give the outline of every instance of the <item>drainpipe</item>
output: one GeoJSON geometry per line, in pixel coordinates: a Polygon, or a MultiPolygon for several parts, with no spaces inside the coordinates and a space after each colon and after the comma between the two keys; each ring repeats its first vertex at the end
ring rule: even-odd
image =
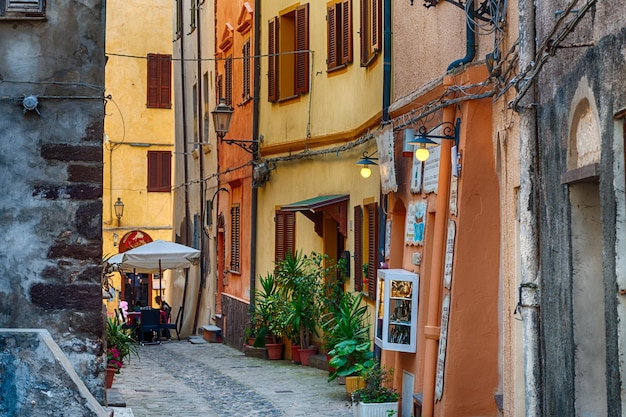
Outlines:
{"type": "Polygon", "coordinates": [[[391,82],[391,43],[392,39],[391,20],[392,0],[384,0],[383,15],[384,21],[383,25],[384,29],[383,56],[383,101],[382,118],[383,122],[387,122],[389,119],[389,113],[391,82]]]}
{"type": "Polygon", "coordinates": [[[461,66],[470,62],[474,59],[476,51],[475,36],[475,25],[472,19],[466,16],[466,55],[462,58],[456,60],[449,64],[447,71],[448,73],[455,68],[461,66]]]}
{"type": "MultiPolygon", "coordinates": [[[[426,322],[424,331],[425,339],[425,356],[422,411],[422,417],[433,417],[436,372],[438,356],[438,348],[440,332],[441,300],[443,269],[446,245],[449,201],[449,191],[451,172],[451,160],[449,156],[453,145],[451,140],[442,140],[440,145],[441,149],[440,158],[438,188],[436,199],[436,205],[437,209],[435,215],[433,246],[429,284],[428,302],[426,322]]],[[[455,109],[454,105],[443,108],[443,122],[454,123],[455,109]]],[[[454,84],[453,78],[449,76],[444,76],[443,86],[448,87],[454,84]]]]}
{"type": "MultiPolygon", "coordinates": [[[[255,0],[254,13],[254,73],[253,78],[254,82],[253,111],[253,151],[252,156],[253,162],[257,161],[259,157],[259,145],[258,141],[259,133],[260,76],[261,72],[260,64],[261,32],[260,28],[261,22],[261,0],[255,0]]],[[[251,198],[251,227],[250,250],[250,311],[254,311],[254,296],[256,289],[256,254],[257,232],[258,200],[258,190],[253,186],[251,198]]]]}
{"type": "MultiPolygon", "coordinates": [[[[536,98],[536,86],[534,81],[527,81],[532,83],[528,91],[519,101],[520,137],[520,188],[519,192],[520,244],[521,271],[520,296],[518,308],[522,317],[525,394],[526,416],[541,416],[540,382],[541,378],[539,335],[539,307],[539,283],[540,279],[538,255],[538,234],[537,210],[538,199],[536,186],[538,182],[537,175],[537,141],[537,117],[534,102],[536,98]]],[[[520,72],[532,65],[536,51],[535,9],[534,0],[519,0],[518,6],[519,20],[519,66],[520,72]]]]}
{"type": "MultiPolygon", "coordinates": [[[[181,58],[180,62],[181,74],[181,101],[182,107],[181,111],[183,138],[182,139],[183,144],[184,178],[184,202],[185,214],[184,218],[185,222],[184,226],[186,243],[189,244],[189,232],[190,234],[189,219],[190,214],[189,205],[189,182],[188,161],[187,157],[188,153],[187,144],[186,107],[186,88],[185,65],[184,40],[181,35],[180,42],[180,54],[181,58]]],[[[182,309],[182,317],[184,322],[184,317],[189,278],[189,271],[188,267],[185,271],[185,281],[183,293],[183,297],[181,305],[182,309]]]]}
{"type": "MultiPolygon", "coordinates": [[[[205,259],[206,254],[210,254],[210,251],[204,247],[205,238],[203,216],[200,214],[199,237],[199,246],[202,254],[200,258],[199,266],[200,272],[200,281],[192,330],[194,333],[197,328],[199,314],[201,305],[203,289],[206,287],[206,279],[205,272],[207,263],[205,259]]],[[[202,62],[201,21],[200,8],[205,2],[199,2],[196,8],[196,44],[198,57],[197,62],[197,91],[199,95],[203,91],[202,86],[203,77],[202,76],[202,62]]],[[[200,179],[202,181],[204,170],[204,164],[203,157],[204,153],[202,148],[203,138],[202,134],[203,120],[201,109],[202,107],[202,100],[197,100],[196,106],[197,106],[196,112],[201,116],[197,118],[198,142],[199,140],[198,149],[200,179]]],[[[202,205],[205,200],[204,191],[204,184],[200,181],[200,203],[199,208],[202,215],[202,205]]]]}

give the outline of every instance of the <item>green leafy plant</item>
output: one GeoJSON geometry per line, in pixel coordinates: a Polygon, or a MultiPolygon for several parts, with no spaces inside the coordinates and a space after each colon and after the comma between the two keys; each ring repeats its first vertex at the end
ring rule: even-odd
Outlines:
{"type": "Polygon", "coordinates": [[[280,319],[281,312],[284,308],[284,302],[279,293],[278,283],[273,274],[268,274],[264,277],[260,277],[261,288],[255,294],[255,299],[254,308],[251,314],[249,325],[245,333],[246,337],[254,337],[254,347],[261,347],[265,346],[267,337],[274,339],[282,336],[285,331],[285,326],[284,321],[280,319]]]}
{"type": "Polygon", "coordinates": [[[399,398],[399,393],[394,388],[390,388],[386,386],[390,381],[393,374],[393,369],[388,370],[382,366],[377,362],[374,366],[366,370],[362,377],[365,379],[365,387],[356,390],[352,393],[353,401],[367,403],[377,403],[396,402],[399,398]]]}
{"type": "Polygon", "coordinates": [[[328,383],[340,376],[359,376],[365,374],[367,370],[375,366],[375,362],[373,354],[370,350],[370,341],[360,342],[354,339],[349,339],[338,343],[329,353],[330,357],[329,366],[334,369],[328,376],[328,383]]]}
{"type": "Polygon", "coordinates": [[[139,355],[137,347],[137,342],[133,336],[132,330],[128,328],[115,317],[108,317],[105,330],[106,335],[107,357],[107,367],[109,364],[109,358],[114,362],[120,362],[119,366],[116,365],[118,372],[125,360],[130,358],[131,354],[139,358],[139,355]]]}
{"type": "Polygon", "coordinates": [[[293,335],[297,331],[301,349],[309,348],[312,335],[318,335],[317,330],[318,322],[321,312],[321,306],[319,302],[321,294],[321,277],[319,263],[316,262],[319,258],[314,252],[310,258],[299,251],[294,254],[288,253],[284,260],[278,263],[275,272],[280,288],[281,296],[284,301],[283,324],[285,328],[290,328],[293,335]]]}
{"type": "Polygon", "coordinates": [[[340,342],[348,340],[356,340],[358,345],[359,344],[369,340],[369,323],[367,319],[368,312],[367,307],[363,302],[363,294],[359,293],[355,294],[347,292],[342,294],[337,305],[330,311],[323,316],[323,324],[325,344],[330,351],[340,342]]]}

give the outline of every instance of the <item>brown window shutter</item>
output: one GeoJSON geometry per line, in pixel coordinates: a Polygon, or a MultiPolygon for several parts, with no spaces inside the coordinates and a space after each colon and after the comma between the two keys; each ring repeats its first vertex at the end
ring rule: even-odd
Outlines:
{"type": "Polygon", "coordinates": [[[147,103],[147,107],[152,108],[171,108],[171,55],[148,54],[148,67],[147,74],[148,80],[147,103]]]}
{"type": "Polygon", "coordinates": [[[341,12],[342,24],[341,26],[342,30],[342,40],[341,45],[342,49],[341,64],[346,64],[352,62],[353,57],[352,32],[352,0],[344,0],[342,4],[342,14],[341,12]]]}
{"type": "Polygon", "coordinates": [[[327,8],[328,45],[327,46],[328,51],[327,64],[327,68],[331,69],[336,67],[339,65],[338,61],[337,44],[336,21],[336,10],[334,4],[327,8]]]}
{"type": "Polygon", "coordinates": [[[148,66],[148,75],[147,73],[148,80],[147,103],[147,107],[158,107],[159,99],[159,81],[158,74],[159,70],[158,61],[155,54],[148,54],[147,64],[148,66]]]}
{"type": "Polygon", "coordinates": [[[354,209],[354,290],[358,292],[363,291],[363,268],[362,270],[363,262],[363,211],[361,206],[355,206],[354,209]]]}
{"type": "Polygon", "coordinates": [[[382,24],[381,13],[381,0],[371,0],[371,37],[371,45],[372,51],[379,51],[382,49],[381,38],[381,28],[382,24]]]}
{"type": "Polygon", "coordinates": [[[251,61],[250,55],[251,49],[250,38],[244,44],[242,49],[243,63],[243,74],[242,93],[242,97],[245,101],[250,97],[251,91],[251,85],[250,81],[251,73],[250,69],[251,61]]]}
{"type": "Polygon", "coordinates": [[[233,205],[231,208],[231,240],[230,267],[230,271],[240,272],[240,205],[233,205]]]}
{"type": "Polygon", "coordinates": [[[309,8],[309,4],[307,3],[296,8],[295,12],[296,38],[296,47],[297,51],[301,51],[296,54],[296,60],[295,67],[296,71],[295,78],[295,94],[303,94],[309,92],[309,8]]]}
{"type": "Polygon", "coordinates": [[[360,61],[361,65],[364,66],[367,64],[369,57],[369,29],[368,18],[369,2],[372,0],[360,0],[360,54],[361,52],[360,61]]]}
{"type": "Polygon", "coordinates": [[[373,203],[366,206],[368,221],[368,265],[369,263],[368,272],[368,285],[367,292],[370,299],[375,300],[376,298],[376,284],[378,263],[378,249],[377,251],[378,244],[377,203],[373,203]]]}
{"type": "Polygon", "coordinates": [[[232,67],[233,63],[232,59],[232,55],[226,59],[225,64],[225,89],[226,87],[225,96],[226,104],[232,107],[232,92],[233,74],[232,67]]]}
{"type": "Polygon", "coordinates": [[[171,80],[172,76],[171,71],[171,55],[159,55],[160,71],[160,97],[159,108],[171,108],[171,80]]]}
{"type": "Polygon", "coordinates": [[[279,97],[278,81],[279,71],[278,63],[279,63],[278,49],[279,45],[278,43],[279,37],[278,38],[279,23],[278,18],[274,17],[269,21],[268,40],[268,53],[269,57],[268,62],[268,101],[273,102],[278,101],[279,97]]]}
{"type": "Polygon", "coordinates": [[[291,212],[275,211],[275,261],[279,262],[285,259],[287,253],[294,254],[295,242],[295,213],[291,212]]]}
{"type": "Polygon", "coordinates": [[[167,151],[149,151],[147,155],[148,159],[148,179],[147,190],[150,192],[171,192],[171,152],[167,151]]]}

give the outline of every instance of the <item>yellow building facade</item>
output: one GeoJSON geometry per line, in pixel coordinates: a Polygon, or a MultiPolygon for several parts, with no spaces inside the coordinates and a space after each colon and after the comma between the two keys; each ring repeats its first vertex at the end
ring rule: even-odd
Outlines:
{"type": "MultiPolygon", "coordinates": [[[[105,87],[106,105],[103,148],[103,259],[141,244],[159,239],[172,241],[172,188],[174,129],[174,104],[172,88],[172,33],[173,9],[171,3],[166,1],[147,2],[137,1],[130,2],[113,0],[107,3],[106,30],[106,51],[107,57],[105,87]],[[123,212],[118,211],[123,203],[123,212]],[[149,27],[158,29],[145,30],[149,27]]],[[[135,290],[130,284],[126,275],[123,281],[118,271],[109,274],[110,289],[108,297],[103,299],[110,315],[123,299],[131,305],[136,301],[157,307],[153,298],[161,292],[167,301],[170,271],[166,271],[164,280],[160,281],[150,274],[141,275],[141,290],[135,290]]]]}
{"type": "Polygon", "coordinates": [[[335,260],[345,256],[352,274],[345,287],[348,291],[361,290],[363,264],[383,261],[367,251],[368,243],[376,245],[374,234],[368,235],[368,226],[375,228],[376,211],[380,206],[380,182],[379,167],[373,164],[370,178],[363,178],[356,163],[364,154],[376,158],[376,138],[382,134],[381,124],[384,99],[383,83],[382,28],[380,10],[361,10],[360,6],[368,2],[342,1],[299,3],[288,1],[263,3],[261,27],[261,74],[268,74],[261,80],[259,119],[260,158],[270,170],[269,179],[258,191],[257,231],[258,241],[256,246],[257,276],[272,271],[280,252],[295,251],[322,253],[335,260]],[[293,230],[284,231],[276,226],[294,220],[293,230]],[[368,224],[367,209],[372,215],[368,224]],[[363,215],[355,220],[356,211],[363,215]]]}

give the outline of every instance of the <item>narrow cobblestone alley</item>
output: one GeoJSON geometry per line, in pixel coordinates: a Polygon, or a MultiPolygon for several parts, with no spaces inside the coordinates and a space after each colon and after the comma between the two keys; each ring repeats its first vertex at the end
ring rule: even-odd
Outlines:
{"type": "Polygon", "coordinates": [[[134,417],[157,417],[176,416],[180,417],[265,416],[296,416],[345,417],[352,416],[352,410],[346,398],[344,386],[327,382],[327,372],[319,369],[292,364],[288,361],[272,361],[247,357],[243,353],[224,344],[204,343],[194,344],[187,341],[172,341],[157,345],[139,347],[140,359],[133,358],[115,378],[112,388],[120,394],[134,417]]]}

